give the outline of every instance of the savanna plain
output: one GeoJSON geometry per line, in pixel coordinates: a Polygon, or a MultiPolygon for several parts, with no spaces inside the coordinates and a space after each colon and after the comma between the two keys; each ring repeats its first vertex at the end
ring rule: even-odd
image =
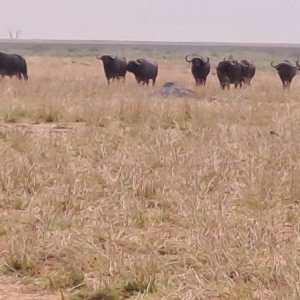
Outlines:
{"type": "Polygon", "coordinates": [[[6,79],[0,81],[0,275],[0,299],[80,299],[103,300],[132,299],[300,299],[300,86],[299,75],[295,77],[290,91],[283,91],[277,73],[269,67],[258,69],[250,87],[236,90],[221,91],[215,72],[216,59],[212,58],[212,70],[205,88],[195,86],[188,64],[182,59],[158,58],[159,72],[156,88],[136,85],[131,73],[127,75],[126,83],[116,82],[107,87],[101,63],[93,57],[60,57],[27,55],[29,82],[6,79]],[[196,98],[163,98],[152,94],[167,80],[174,80],[196,92],[196,98]]]}

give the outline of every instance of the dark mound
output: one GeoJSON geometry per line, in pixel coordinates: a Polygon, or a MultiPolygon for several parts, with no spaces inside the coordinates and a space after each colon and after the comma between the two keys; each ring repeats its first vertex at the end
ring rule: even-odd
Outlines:
{"type": "Polygon", "coordinates": [[[195,97],[196,95],[194,91],[185,88],[181,86],[177,83],[172,81],[167,81],[169,82],[164,83],[162,87],[157,91],[154,94],[157,96],[170,97],[168,96],[183,97],[195,97]]]}

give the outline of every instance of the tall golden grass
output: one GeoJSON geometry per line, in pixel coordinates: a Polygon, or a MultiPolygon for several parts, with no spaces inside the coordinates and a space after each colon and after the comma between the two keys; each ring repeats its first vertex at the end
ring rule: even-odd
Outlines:
{"type": "Polygon", "coordinates": [[[299,231],[300,227],[300,86],[298,77],[294,79],[290,92],[283,91],[276,71],[258,72],[250,88],[238,90],[221,91],[215,74],[210,75],[205,88],[195,87],[189,66],[183,61],[159,61],[160,67],[157,88],[167,80],[175,80],[184,86],[196,90],[196,99],[163,98],[151,96],[155,88],[138,86],[129,73],[125,84],[117,83],[107,86],[101,64],[93,58],[68,59],[28,57],[30,81],[26,82],[5,79],[0,82],[0,158],[0,258],[1,272],[37,289],[60,289],[72,299],[140,299],[299,299],[300,249],[299,231]]]}

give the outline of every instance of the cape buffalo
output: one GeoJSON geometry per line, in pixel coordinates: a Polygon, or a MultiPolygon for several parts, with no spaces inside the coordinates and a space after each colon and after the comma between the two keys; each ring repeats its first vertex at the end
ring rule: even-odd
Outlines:
{"type": "Polygon", "coordinates": [[[104,69],[104,71],[107,81],[108,86],[110,83],[110,79],[114,80],[117,79],[123,78],[125,81],[126,70],[126,66],[127,62],[125,57],[113,57],[109,55],[104,55],[100,57],[98,56],[96,57],[97,59],[102,60],[104,69]]]}
{"type": "Polygon", "coordinates": [[[210,62],[208,56],[206,60],[205,61],[203,57],[200,57],[196,56],[190,59],[187,58],[191,55],[187,55],[185,58],[185,61],[189,63],[192,63],[192,66],[191,71],[196,82],[196,85],[205,85],[207,76],[209,74],[210,70],[210,62]]]}
{"type": "Polygon", "coordinates": [[[7,76],[11,77],[15,76],[19,79],[22,80],[20,79],[28,80],[27,69],[27,65],[25,60],[22,56],[15,54],[8,54],[0,52],[0,76],[2,77],[7,76]]]}
{"type": "Polygon", "coordinates": [[[241,74],[242,78],[242,82],[247,85],[250,85],[251,81],[255,74],[256,70],[256,68],[254,64],[245,59],[244,59],[239,62],[242,64],[241,74]]]}
{"type": "Polygon", "coordinates": [[[149,84],[149,80],[152,80],[152,84],[154,87],[158,71],[158,66],[156,62],[147,60],[142,58],[138,58],[140,59],[129,61],[126,68],[127,71],[133,73],[136,79],[137,83],[140,83],[148,85],[149,84]]]}
{"type": "Polygon", "coordinates": [[[273,62],[271,62],[271,66],[276,69],[281,80],[284,89],[287,88],[289,89],[292,81],[297,72],[300,68],[300,67],[297,60],[296,64],[288,60],[284,60],[283,62],[276,65],[273,65],[273,62]]]}
{"type": "Polygon", "coordinates": [[[242,68],[244,65],[240,62],[234,59],[225,59],[219,63],[217,67],[217,75],[222,89],[228,88],[229,89],[230,88],[230,84],[234,84],[235,88],[243,86],[242,85],[243,78],[242,75],[242,68]]]}

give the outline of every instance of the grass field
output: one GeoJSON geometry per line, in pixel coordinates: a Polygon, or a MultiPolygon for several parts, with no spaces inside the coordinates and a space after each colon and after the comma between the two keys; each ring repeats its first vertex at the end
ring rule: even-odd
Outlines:
{"type": "Polygon", "coordinates": [[[275,70],[259,70],[250,88],[239,90],[221,91],[213,68],[205,88],[195,87],[189,65],[182,60],[157,59],[160,67],[157,88],[168,80],[174,80],[198,93],[195,99],[162,98],[150,96],[156,88],[137,86],[130,73],[125,84],[117,83],[107,87],[100,62],[91,57],[64,58],[28,56],[29,82],[5,79],[0,82],[0,155],[0,270],[3,276],[14,279],[34,290],[62,291],[67,299],[132,299],[298,299],[300,292],[300,257],[299,253],[300,205],[300,84],[298,75],[293,81],[290,92],[283,91],[275,70]]]}

